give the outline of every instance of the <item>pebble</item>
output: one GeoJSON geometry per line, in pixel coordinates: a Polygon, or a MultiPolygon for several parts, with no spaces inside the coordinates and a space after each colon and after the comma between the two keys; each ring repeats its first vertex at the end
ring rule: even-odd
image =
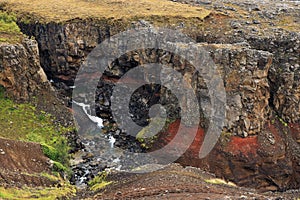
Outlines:
{"type": "Polygon", "coordinates": [[[2,149],[0,149],[0,153],[1,155],[5,155],[5,151],[2,149]]]}

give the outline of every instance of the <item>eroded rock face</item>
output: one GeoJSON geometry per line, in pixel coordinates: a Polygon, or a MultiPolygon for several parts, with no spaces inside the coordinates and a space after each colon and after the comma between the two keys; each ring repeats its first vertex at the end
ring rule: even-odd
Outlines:
{"type": "MultiPolygon", "coordinates": [[[[270,89],[268,78],[268,71],[272,64],[272,54],[268,52],[255,50],[251,49],[247,46],[243,46],[238,44],[234,45],[208,44],[199,44],[199,47],[203,47],[206,51],[210,52],[211,56],[218,67],[225,86],[227,100],[226,105],[226,113],[227,113],[224,131],[243,137],[250,135],[256,135],[261,132],[267,119],[271,112],[269,107],[270,89]]],[[[136,66],[141,64],[153,62],[153,59],[147,59],[140,56],[137,60],[137,55],[141,55],[152,56],[161,63],[167,63],[166,65],[180,71],[190,85],[192,85],[197,92],[199,102],[204,102],[204,99],[209,99],[208,93],[208,89],[202,77],[194,78],[195,68],[177,57],[168,52],[151,50],[153,51],[141,51],[132,53],[127,55],[127,60],[117,61],[118,65],[114,66],[111,72],[111,77],[121,77],[128,69],[124,70],[124,66],[130,65],[130,61],[134,60],[136,66]]],[[[139,98],[146,98],[144,105],[134,104],[137,108],[142,106],[149,107],[156,103],[160,103],[175,110],[178,105],[178,101],[182,101],[188,103],[188,98],[180,99],[177,101],[170,102],[166,105],[168,100],[172,97],[165,98],[167,89],[161,88],[159,90],[161,98],[156,100],[156,102],[152,102],[144,96],[140,94],[139,98]]],[[[105,104],[103,101],[99,103],[100,110],[109,110],[110,102],[109,98],[106,98],[109,103],[105,104]]],[[[169,116],[171,120],[180,118],[179,114],[174,113],[169,116]]],[[[101,89],[100,99],[104,99],[106,94],[111,95],[101,89]]],[[[184,86],[180,84],[178,90],[185,90],[184,86]]],[[[146,73],[141,79],[148,78],[146,73]]],[[[107,86],[107,90],[111,90],[112,86],[107,86]]],[[[209,105],[205,105],[209,107],[201,109],[210,110],[209,105]]],[[[105,80],[103,80],[105,84],[110,84],[105,80]]],[[[205,116],[210,113],[204,113],[205,116]]],[[[204,123],[203,127],[207,126],[204,123]]],[[[162,76],[167,77],[167,75],[162,76]]],[[[138,112],[143,113],[143,111],[138,112]]]]}
{"type": "Polygon", "coordinates": [[[77,20],[79,21],[74,20],[74,22],[70,22],[63,25],[54,23],[44,24],[19,24],[25,34],[35,37],[39,43],[40,56],[42,65],[44,70],[48,76],[48,78],[56,82],[61,82],[68,86],[73,85],[76,74],[83,61],[95,46],[116,31],[110,29],[109,25],[101,22],[95,22],[92,20],[77,20]]]}
{"type": "Polygon", "coordinates": [[[270,92],[270,88],[267,77],[269,69],[272,64],[272,54],[268,52],[255,50],[245,46],[235,45],[207,44],[203,47],[209,51],[214,61],[221,71],[223,77],[227,101],[226,110],[227,120],[224,131],[227,131],[243,137],[260,133],[263,128],[264,124],[270,113],[269,102],[270,92]]]}
{"type": "Polygon", "coordinates": [[[40,109],[48,112],[54,115],[61,124],[67,126],[72,124],[72,116],[65,106],[62,101],[59,100],[44,71],[40,64],[38,44],[35,40],[28,39],[24,39],[23,43],[14,45],[6,44],[1,44],[0,59],[1,57],[0,74],[0,83],[6,90],[8,96],[15,100],[25,102],[30,102],[37,105],[36,106],[40,109]]]}
{"type": "MultiPolygon", "coordinates": [[[[202,160],[196,158],[203,136],[203,129],[208,128],[204,114],[200,121],[201,129],[197,140],[198,144],[193,144],[190,150],[178,161],[184,164],[190,164],[201,167],[233,181],[241,185],[255,187],[269,190],[293,188],[299,188],[299,129],[293,128],[299,125],[300,102],[299,79],[299,49],[300,37],[299,33],[276,29],[269,29],[263,34],[257,34],[257,30],[253,30],[259,22],[251,22],[249,27],[241,28],[239,24],[246,25],[247,21],[230,23],[231,28],[221,26],[222,22],[228,23],[229,19],[223,20],[224,16],[212,15],[208,21],[212,29],[197,32],[197,41],[206,43],[198,44],[208,51],[219,69],[220,73],[223,78],[227,97],[226,108],[227,114],[222,136],[217,145],[208,157],[202,160]],[[282,120],[289,123],[287,127],[281,124],[282,120]]],[[[71,85],[82,62],[96,44],[112,34],[112,30],[121,30],[117,27],[98,26],[96,22],[80,21],[59,25],[52,23],[45,25],[22,25],[24,32],[37,38],[41,52],[42,65],[48,75],[60,84],[64,82],[62,88],[68,89],[67,85],[71,85]]],[[[99,85],[96,113],[103,118],[108,132],[117,138],[117,144],[130,149],[135,145],[127,144],[134,141],[115,126],[110,109],[111,103],[110,99],[114,83],[130,69],[161,57],[160,62],[168,65],[178,70],[187,77],[191,77],[193,68],[167,52],[154,50],[146,50],[138,52],[131,52],[119,59],[116,65],[112,65],[99,85]]],[[[207,98],[207,88],[202,78],[196,79],[190,78],[188,82],[199,87],[199,100],[207,98]]],[[[170,138],[161,138],[160,143],[168,142],[172,135],[172,130],[164,133],[170,138]]],[[[141,115],[141,121],[145,121],[144,112],[148,109],[141,109],[136,113],[141,115]]],[[[151,105],[143,102],[139,104],[133,104],[133,107],[149,106],[151,105]]],[[[168,92],[161,88],[159,92],[161,97],[168,92]]],[[[169,104],[171,110],[175,107],[176,101],[169,104]]],[[[174,119],[178,117],[174,113],[169,117],[174,119]]],[[[143,96],[135,95],[136,100],[143,96]]],[[[163,101],[163,98],[155,102],[163,101]]]]}
{"type": "Polygon", "coordinates": [[[25,39],[22,44],[10,45],[1,45],[1,49],[0,56],[1,60],[0,71],[0,84],[5,87],[9,96],[19,100],[30,100],[32,97],[37,95],[37,91],[45,88],[50,89],[50,85],[47,79],[46,75],[40,65],[39,61],[38,46],[37,42],[34,40],[25,39]]]}
{"type": "Polygon", "coordinates": [[[276,35],[271,38],[264,37],[262,38],[257,38],[253,37],[249,38],[250,45],[256,48],[270,52],[274,55],[272,68],[270,70],[268,76],[270,83],[272,86],[272,96],[271,100],[273,105],[274,110],[278,113],[278,115],[286,121],[292,123],[299,122],[300,117],[299,113],[300,109],[300,101],[299,97],[300,79],[300,37],[299,33],[286,33],[282,32],[281,34],[277,33],[276,35]]]}
{"type": "MultiPolygon", "coordinates": [[[[208,51],[218,67],[223,79],[227,97],[226,108],[226,122],[220,139],[213,151],[205,159],[199,159],[198,154],[205,135],[205,129],[210,125],[206,124],[205,117],[201,119],[195,140],[187,151],[178,161],[180,163],[199,167],[215,173],[219,176],[231,180],[240,185],[254,187],[264,190],[284,190],[290,188],[297,188],[299,184],[296,177],[299,177],[299,156],[300,150],[298,137],[299,133],[291,132],[293,125],[284,124],[282,120],[277,116],[272,104],[270,104],[270,97],[272,92],[269,80],[269,72],[273,65],[273,54],[266,51],[251,49],[248,45],[236,44],[231,45],[213,44],[198,44],[208,51]],[[296,138],[293,134],[297,134],[296,138]]],[[[134,52],[127,55],[127,61],[133,60],[133,55],[144,55],[156,57],[162,63],[170,63],[167,65],[180,71],[184,77],[192,77],[193,69],[190,65],[175,57],[168,57],[168,52],[158,51],[151,51],[134,52]]],[[[170,124],[167,129],[159,134],[159,137],[151,149],[158,149],[169,143],[177,133],[179,127],[180,121],[177,120],[170,124]]],[[[194,79],[187,79],[191,85],[196,85],[197,91],[199,95],[199,102],[209,98],[207,95],[207,88],[201,77],[194,79]]],[[[114,67],[114,71],[111,71],[111,77],[121,77],[126,70],[120,74],[119,72],[123,70],[122,66],[127,66],[124,60],[114,67]]],[[[108,94],[108,92],[113,86],[108,87],[104,86],[113,80],[106,77],[102,86],[108,90],[102,94],[108,94]]],[[[105,105],[100,103],[99,106],[103,110],[109,110],[110,101],[109,100],[110,95],[107,95],[108,104],[105,105]]],[[[183,128],[187,135],[198,127],[190,127],[186,124],[183,128]]],[[[145,107],[150,107],[151,104],[144,103],[144,105],[136,103],[134,108],[145,107]]],[[[147,60],[140,57],[134,60],[140,64],[147,62],[147,60]]],[[[172,109],[176,109],[177,104],[173,102],[167,106],[172,109]]],[[[160,97],[165,96],[165,92],[162,88],[160,91],[160,97]]],[[[141,92],[137,99],[145,98],[141,92]]],[[[169,116],[172,120],[176,119],[177,115],[169,116]]],[[[149,112],[146,109],[138,112],[139,113],[149,112]]],[[[156,101],[162,103],[162,99],[156,101]]],[[[178,142],[177,146],[183,145],[178,142]]],[[[184,90],[184,86],[180,86],[184,90]]]]}

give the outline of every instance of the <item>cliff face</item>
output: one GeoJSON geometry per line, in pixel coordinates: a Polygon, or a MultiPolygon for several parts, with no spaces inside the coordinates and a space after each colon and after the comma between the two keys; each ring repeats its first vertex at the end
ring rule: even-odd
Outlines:
{"type": "Polygon", "coordinates": [[[56,117],[58,122],[65,126],[72,125],[72,115],[66,108],[63,102],[57,98],[57,95],[50,83],[43,69],[40,64],[40,56],[38,47],[38,43],[34,40],[28,39],[24,39],[22,43],[16,44],[1,44],[1,50],[0,55],[1,59],[0,72],[0,83],[6,90],[7,95],[12,99],[23,102],[30,102],[36,105],[38,109],[46,111],[56,117]]]}
{"type": "Polygon", "coordinates": [[[47,24],[28,24],[20,23],[19,25],[24,33],[27,35],[35,37],[39,44],[40,57],[43,69],[44,69],[49,79],[52,79],[56,82],[63,82],[70,86],[74,80],[77,72],[83,61],[96,45],[108,37],[109,37],[112,31],[110,25],[99,21],[95,22],[92,20],[76,20],[70,22],[62,25],[62,24],[51,23],[47,24]]]}
{"type": "Polygon", "coordinates": [[[248,39],[249,43],[254,47],[258,49],[268,51],[273,54],[273,63],[272,67],[269,72],[268,77],[271,87],[272,92],[271,94],[270,103],[273,108],[284,121],[292,123],[299,122],[300,117],[299,113],[300,107],[299,91],[300,87],[300,81],[299,77],[300,73],[300,44],[299,33],[294,32],[290,33],[282,32],[284,33],[275,33],[275,36],[271,37],[267,37],[259,38],[253,36],[248,39]]]}
{"type": "MultiPolygon", "coordinates": [[[[220,36],[219,40],[215,39],[220,33],[215,32],[215,38],[212,30],[200,32],[191,35],[200,42],[202,41],[210,43],[226,43],[230,44],[237,43],[248,43],[251,49],[255,49],[269,52],[272,56],[272,60],[267,70],[267,80],[270,88],[269,93],[270,97],[265,97],[269,101],[269,106],[286,122],[293,123],[299,121],[300,100],[299,97],[300,83],[299,79],[300,69],[299,65],[300,61],[299,54],[300,38],[299,33],[286,31],[279,29],[275,29],[275,31],[268,30],[268,36],[260,35],[255,35],[251,33],[243,32],[236,35],[236,30],[220,36]]],[[[23,32],[36,38],[39,44],[40,56],[42,66],[49,79],[53,79],[57,84],[57,86],[66,90],[72,85],[78,70],[87,55],[95,46],[106,38],[119,32],[125,29],[120,25],[110,25],[100,21],[84,20],[70,22],[63,25],[59,24],[51,23],[45,25],[41,24],[19,24],[23,32]]],[[[220,19],[212,16],[207,21],[208,24],[215,23],[220,19]]],[[[258,60],[260,66],[265,64],[263,60],[258,60]]],[[[223,22],[228,24],[228,18],[223,22]]],[[[255,82],[251,87],[255,88],[255,82]]],[[[245,56],[240,59],[247,59],[245,56]]],[[[242,135],[240,131],[238,135],[242,135]]]]}
{"type": "MultiPolygon", "coordinates": [[[[201,160],[194,158],[200,147],[193,143],[190,149],[179,161],[184,164],[190,164],[204,168],[241,185],[273,190],[278,189],[296,188],[300,186],[299,180],[300,165],[299,135],[300,103],[300,60],[299,56],[300,50],[300,37],[299,33],[277,29],[264,35],[255,35],[250,32],[239,32],[235,29],[226,34],[222,34],[222,30],[214,32],[205,29],[204,31],[193,32],[192,36],[200,42],[208,42],[199,44],[208,51],[221,72],[224,82],[227,97],[226,108],[227,113],[225,126],[221,137],[216,147],[207,158],[201,160]]],[[[89,52],[100,42],[111,35],[122,30],[121,26],[105,25],[100,22],[85,20],[81,20],[60,24],[51,23],[47,24],[28,24],[20,23],[23,32],[36,38],[39,44],[40,54],[42,66],[50,79],[54,80],[57,86],[66,90],[72,85],[77,71],[89,52]]],[[[99,115],[104,118],[106,122],[114,123],[111,119],[110,102],[111,90],[116,77],[120,78],[128,68],[147,62],[151,56],[160,57],[168,52],[149,51],[129,53],[127,60],[120,62],[111,72],[98,91],[99,97],[98,107],[99,115]],[[137,58],[136,54],[146,56],[137,58]]],[[[183,69],[183,73],[189,73],[187,66],[174,58],[164,61],[176,68],[183,69]]],[[[129,147],[130,140],[121,134],[115,134],[115,130],[111,130],[117,139],[117,143],[129,147]]],[[[176,124],[171,124],[167,136],[160,138],[162,142],[158,142],[157,147],[172,139],[172,127],[177,126],[176,124]]],[[[211,15],[207,20],[207,24],[219,23],[220,19],[219,15],[211,15]]],[[[196,84],[205,89],[205,84],[201,84],[201,80],[195,83],[191,79],[190,84],[196,84]]],[[[231,26],[230,20],[225,17],[224,24],[231,26]]],[[[198,141],[203,140],[203,136],[199,136],[198,141]]],[[[142,105],[136,104],[137,108],[142,105]]],[[[225,26],[224,32],[228,30],[225,26]]],[[[164,59],[168,59],[167,55],[164,59]]]]}
{"type": "Polygon", "coordinates": [[[40,65],[39,59],[38,48],[38,43],[34,40],[25,39],[22,44],[11,45],[1,44],[1,50],[0,55],[1,59],[0,72],[0,84],[5,87],[9,96],[19,100],[27,101],[37,95],[36,91],[40,91],[44,89],[50,90],[50,85],[47,79],[46,75],[40,65]]]}
{"type": "MultiPolygon", "coordinates": [[[[203,160],[195,158],[201,146],[197,143],[193,143],[189,150],[179,161],[184,164],[189,164],[201,167],[244,186],[250,186],[269,190],[293,188],[299,188],[300,158],[299,142],[300,136],[299,126],[300,114],[300,40],[298,25],[299,19],[299,6],[295,5],[291,7],[278,4],[273,6],[268,4],[237,2],[185,1],[185,3],[199,4],[215,11],[206,17],[201,23],[201,28],[193,27],[185,27],[184,23],[179,24],[188,35],[197,40],[200,46],[207,50],[218,67],[223,79],[227,97],[226,108],[226,121],[221,138],[212,152],[203,160]],[[296,23],[295,27],[286,27],[285,20],[291,24],[296,23]]],[[[20,21],[19,25],[25,34],[35,37],[38,43],[41,65],[49,79],[53,80],[56,87],[64,92],[69,92],[81,64],[96,45],[108,37],[124,30],[128,26],[115,21],[103,20],[84,20],[76,19],[60,23],[25,23],[20,21]]],[[[111,103],[110,99],[114,83],[128,70],[140,64],[149,62],[155,57],[175,68],[180,69],[187,77],[191,77],[190,67],[175,57],[170,56],[168,52],[151,50],[143,50],[129,53],[126,59],[120,60],[102,81],[98,90],[97,114],[103,118],[106,125],[107,130],[117,138],[116,144],[131,148],[132,142],[121,129],[116,131],[110,108],[111,103]]],[[[27,43],[23,45],[2,47],[3,63],[9,63],[10,68],[3,66],[1,84],[8,88],[12,95],[26,99],[30,98],[33,91],[37,91],[41,85],[47,85],[44,75],[37,66],[36,44],[31,42],[34,48],[27,43]],[[25,61],[7,57],[5,52],[20,58],[26,55],[32,55],[25,61]],[[26,70],[20,70],[17,66],[27,62],[31,67],[26,70]]],[[[169,125],[166,132],[162,132],[160,138],[153,148],[159,147],[169,141],[176,134],[177,120],[169,125]]],[[[205,83],[201,79],[195,80],[190,79],[190,83],[199,87],[202,93],[199,98],[207,99],[205,83]]],[[[203,132],[207,125],[203,116],[196,141],[201,142],[203,138],[203,132]]],[[[145,110],[141,109],[137,113],[141,122],[146,122],[145,110]]],[[[176,108],[176,102],[169,102],[170,108],[176,108]]],[[[161,89],[159,94],[162,98],[167,92],[161,89]]],[[[136,103],[137,108],[150,105],[136,103]]],[[[172,120],[176,119],[178,113],[173,113],[172,120]]],[[[140,19],[139,24],[148,24],[140,19]]],[[[150,88],[151,94],[156,88],[150,88]]]]}

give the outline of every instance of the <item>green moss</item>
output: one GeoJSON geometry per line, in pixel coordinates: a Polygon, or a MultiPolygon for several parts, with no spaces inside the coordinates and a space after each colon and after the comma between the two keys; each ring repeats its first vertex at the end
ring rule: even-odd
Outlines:
{"type": "MultiPolygon", "coordinates": [[[[157,135],[153,135],[153,128],[146,126],[136,135],[136,139],[141,143],[141,147],[147,149],[151,148],[152,144],[156,141],[157,137],[157,135]]],[[[156,126],[159,127],[164,127],[163,129],[165,128],[165,124],[166,124],[164,119],[160,118],[154,118],[152,122],[150,123],[154,126],[151,127],[156,126]]],[[[157,134],[156,132],[155,134],[157,134]]]]}
{"type": "Polygon", "coordinates": [[[20,41],[20,39],[22,36],[20,29],[16,23],[17,19],[15,15],[13,14],[9,14],[5,12],[0,11],[0,42],[4,42],[13,43],[20,41]]]}
{"type": "Polygon", "coordinates": [[[108,173],[106,171],[100,172],[93,180],[89,181],[88,186],[89,184],[90,190],[95,191],[102,189],[108,185],[109,185],[113,182],[112,181],[108,181],[106,180],[108,173]]]}
{"type": "Polygon", "coordinates": [[[4,89],[0,87],[0,137],[2,137],[14,140],[18,140],[34,142],[41,143],[44,154],[52,160],[59,163],[65,167],[61,168],[60,166],[59,170],[63,169],[63,170],[69,174],[69,157],[68,152],[69,148],[67,143],[67,139],[63,136],[66,132],[70,131],[70,128],[67,128],[54,124],[54,118],[50,115],[45,112],[37,111],[35,107],[30,104],[26,103],[20,104],[16,103],[9,99],[5,98],[4,89]]]}
{"type": "Polygon", "coordinates": [[[283,120],[283,119],[278,116],[277,116],[279,120],[282,124],[283,126],[287,127],[288,125],[288,123],[283,120]]]}
{"type": "Polygon", "coordinates": [[[73,197],[76,193],[76,187],[69,184],[63,184],[65,185],[61,185],[61,187],[48,187],[44,188],[40,187],[36,188],[31,188],[27,187],[21,188],[8,188],[0,187],[0,197],[1,199],[12,200],[33,199],[47,199],[51,200],[56,199],[67,199],[73,197]]]}
{"type": "Polygon", "coordinates": [[[59,177],[48,173],[43,172],[39,174],[40,176],[44,177],[53,182],[58,182],[62,181],[59,177]]]}
{"type": "Polygon", "coordinates": [[[58,172],[60,175],[64,177],[64,176],[68,176],[66,177],[70,178],[72,174],[71,168],[70,170],[69,166],[66,166],[62,164],[59,162],[53,161],[53,168],[54,172],[58,172]]]}
{"type": "Polygon", "coordinates": [[[226,180],[215,178],[211,179],[207,179],[203,180],[207,183],[214,184],[222,184],[231,186],[236,187],[236,185],[234,183],[225,181],[226,180]]]}

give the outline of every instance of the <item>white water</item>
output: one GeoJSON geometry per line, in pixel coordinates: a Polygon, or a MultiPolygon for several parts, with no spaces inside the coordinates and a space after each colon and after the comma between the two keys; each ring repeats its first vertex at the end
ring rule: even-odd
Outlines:
{"type": "Polygon", "coordinates": [[[114,144],[116,140],[113,136],[109,136],[109,138],[110,148],[113,149],[114,148],[114,144]]]}
{"type": "Polygon", "coordinates": [[[92,122],[96,123],[99,128],[102,128],[103,126],[103,120],[100,118],[96,116],[90,115],[91,114],[87,111],[90,110],[90,105],[82,103],[77,102],[73,100],[72,102],[81,107],[82,107],[82,108],[84,112],[92,122]]]}

